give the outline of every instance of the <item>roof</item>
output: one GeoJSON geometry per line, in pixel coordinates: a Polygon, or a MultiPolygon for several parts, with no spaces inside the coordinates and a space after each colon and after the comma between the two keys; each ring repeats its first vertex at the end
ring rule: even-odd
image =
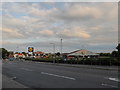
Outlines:
{"type": "Polygon", "coordinates": [[[13,55],[25,56],[23,55],[25,54],[20,53],[16,54],[13,55]]]}
{"type": "Polygon", "coordinates": [[[44,52],[38,51],[36,52],[33,53],[35,54],[44,54],[44,52]]]}
{"type": "Polygon", "coordinates": [[[77,56],[81,55],[79,56],[88,55],[99,55],[99,54],[86,50],[81,49],[81,50],[74,51],[67,55],[71,56],[69,55],[73,56],[71,55],[75,56],[77,56]]]}

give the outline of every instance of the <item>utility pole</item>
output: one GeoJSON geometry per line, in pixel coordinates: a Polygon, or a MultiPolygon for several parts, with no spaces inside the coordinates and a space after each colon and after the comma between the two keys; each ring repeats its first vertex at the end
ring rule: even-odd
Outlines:
{"type": "Polygon", "coordinates": [[[16,47],[16,52],[19,52],[19,46],[16,47]]]}
{"type": "Polygon", "coordinates": [[[49,44],[53,44],[53,50],[54,58],[53,63],[55,63],[55,43],[51,43],[49,44]]]}
{"type": "Polygon", "coordinates": [[[62,53],[62,38],[61,40],[61,55],[62,53]]]}

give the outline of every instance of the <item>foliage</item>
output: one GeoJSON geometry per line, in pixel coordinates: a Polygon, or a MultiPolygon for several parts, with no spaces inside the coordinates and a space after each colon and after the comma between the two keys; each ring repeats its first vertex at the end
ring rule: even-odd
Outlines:
{"type": "Polygon", "coordinates": [[[60,52],[58,52],[57,51],[56,56],[60,56],[60,52]]]}
{"type": "Polygon", "coordinates": [[[120,42],[116,48],[116,50],[117,48],[119,52],[120,48],[120,42]]]}
{"type": "Polygon", "coordinates": [[[118,48],[118,52],[117,56],[120,57],[120,42],[116,48],[117,50],[118,48]]]}
{"type": "Polygon", "coordinates": [[[43,58],[45,59],[41,58],[36,59],[32,58],[26,58],[26,60],[29,60],[43,62],[49,62],[53,63],[53,60],[55,60],[55,63],[61,63],[74,64],[78,64],[91,65],[103,65],[107,66],[114,65],[118,65],[116,66],[120,65],[120,60],[118,59],[120,59],[118,56],[117,58],[115,57],[99,58],[82,58],[78,59],[72,58],[68,60],[63,60],[66,58],[58,57],[55,59],[50,57],[48,58],[43,58]]]}
{"type": "Polygon", "coordinates": [[[118,51],[113,51],[112,54],[113,57],[117,57],[118,55],[118,51]]]}
{"type": "Polygon", "coordinates": [[[24,52],[21,53],[24,54],[26,57],[26,53],[24,52]]]}
{"type": "Polygon", "coordinates": [[[0,48],[0,58],[6,59],[8,57],[9,53],[5,48],[0,48]]]}
{"type": "Polygon", "coordinates": [[[111,56],[111,54],[109,53],[100,53],[100,56],[111,56]]]}

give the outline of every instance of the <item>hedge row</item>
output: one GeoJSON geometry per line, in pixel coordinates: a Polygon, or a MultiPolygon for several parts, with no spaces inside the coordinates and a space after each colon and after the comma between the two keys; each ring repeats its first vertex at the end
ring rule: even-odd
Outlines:
{"type": "Polygon", "coordinates": [[[65,60],[62,58],[55,58],[57,59],[49,58],[42,59],[42,58],[37,59],[31,58],[26,58],[26,60],[38,61],[43,62],[51,62],[51,63],[55,61],[55,63],[61,63],[74,64],[78,64],[91,65],[118,65],[116,66],[120,65],[120,58],[115,58],[112,57],[108,58],[82,58],[79,60],[73,59],[65,60]]]}

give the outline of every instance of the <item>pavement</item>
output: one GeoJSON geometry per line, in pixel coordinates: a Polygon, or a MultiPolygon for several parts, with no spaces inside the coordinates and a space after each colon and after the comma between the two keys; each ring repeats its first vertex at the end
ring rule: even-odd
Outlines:
{"type": "Polygon", "coordinates": [[[16,77],[10,78],[6,77],[8,76],[2,75],[2,81],[3,85],[2,83],[2,88],[29,88],[19,83],[14,80],[15,78],[16,77]]]}
{"type": "MultiPolygon", "coordinates": [[[[17,78],[13,77],[10,78],[3,74],[2,73],[2,63],[3,65],[2,61],[1,59],[0,62],[0,80],[1,84],[0,85],[0,89],[4,89],[5,87],[5,89],[10,88],[29,88],[25,86],[15,81],[15,79],[17,78]],[[4,85],[4,83],[5,83],[5,84],[4,85]]],[[[4,61],[3,62],[7,62],[6,61],[8,62],[8,60],[4,61]]]]}
{"type": "MultiPolygon", "coordinates": [[[[77,65],[77,66],[78,67],[82,66],[80,67],[82,68],[77,68],[76,69],[74,65],[69,66],[68,64],[61,64],[45,63],[41,62],[25,61],[6,61],[8,62],[4,62],[2,68],[3,66],[3,74],[6,79],[7,76],[7,79],[3,80],[3,87],[8,87],[12,86],[16,87],[16,85],[16,84],[9,83],[14,81],[18,83],[17,85],[18,85],[17,87],[21,87],[38,88],[118,88],[118,81],[119,83],[118,76],[118,71],[113,69],[112,70],[96,69],[88,69],[92,66],[87,67],[89,68],[84,68],[85,66],[77,65]],[[12,81],[10,80],[13,79],[12,81]],[[4,86],[7,85],[9,86],[4,86]]],[[[112,68],[111,66],[110,68],[112,68]]]]}

